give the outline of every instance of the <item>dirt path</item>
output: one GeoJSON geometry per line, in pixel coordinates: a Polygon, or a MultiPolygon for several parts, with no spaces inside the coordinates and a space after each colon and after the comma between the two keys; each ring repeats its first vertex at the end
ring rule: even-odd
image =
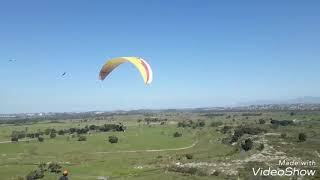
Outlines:
{"type": "Polygon", "coordinates": [[[24,139],[22,140],[17,141],[19,142],[5,141],[0,141],[0,144],[13,143],[24,142],[29,141],[33,141],[38,139],[24,139]]]}
{"type": "Polygon", "coordinates": [[[182,150],[189,149],[195,146],[198,142],[199,141],[195,141],[192,145],[186,147],[178,148],[166,149],[162,149],[146,150],[134,150],[118,151],[114,151],[100,152],[96,152],[92,154],[102,154],[117,153],[132,153],[147,152],[157,152],[172,151],[177,151],[182,150]]]}

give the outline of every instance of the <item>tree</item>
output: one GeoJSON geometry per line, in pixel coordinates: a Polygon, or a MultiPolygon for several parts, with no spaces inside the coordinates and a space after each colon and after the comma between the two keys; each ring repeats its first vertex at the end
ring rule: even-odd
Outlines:
{"type": "Polygon", "coordinates": [[[223,123],[219,121],[217,122],[213,122],[209,125],[212,127],[217,127],[223,125],[223,123]]]}
{"type": "Polygon", "coordinates": [[[181,137],[182,135],[182,133],[176,132],[173,134],[173,137],[181,137]]]}
{"type": "Polygon", "coordinates": [[[51,133],[51,129],[47,128],[48,129],[45,129],[44,133],[45,135],[49,135],[51,133]]]}
{"type": "Polygon", "coordinates": [[[262,151],[264,148],[264,144],[260,144],[257,149],[260,151],[262,151]]]}
{"type": "Polygon", "coordinates": [[[15,137],[19,139],[25,138],[26,136],[26,132],[24,131],[12,131],[11,137],[15,137]]]}
{"type": "Polygon", "coordinates": [[[57,174],[61,172],[62,167],[57,163],[50,163],[48,167],[48,171],[50,172],[57,173],[57,174]]]}
{"type": "Polygon", "coordinates": [[[185,155],[187,159],[193,159],[193,155],[191,154],[187,154],[185,155]]]}
{"type": "Polygon", "coordinates": [[[205,126],[205,122],[203,121],[198,121],[197,125],[200,127],[204,127],[205,126]]]}
{"type": "Polygon", "coordinates": [[[109,136],[109,142],[113,144],[113,143],[117,143],[118,142],[118,138],[116,136],[112,135],[113,136],[109,136]]]}
{"type": "Polygon", "coordinates": [[[299,137],[298,135],[299,142],[303,142],[306,141],[307,136],[306,135],[305,133],[299,133],[299,137]]]}
{"type": "Polygon", "coordinates": [[[86,141],[87,140],[86,136],[80,136],[78,139],[78,141],[86,141]]]}
{"type": "Polygon", "coordinates": [[[56,133],[52,132],[51,131],[50,138],[55,138],[56,137],[56,133]]]}
{"type": "Polygon", "coordinates": [[[259,119],[259,124],[265,124],[267,122],[263,119],[259,119]]]}
{"type": "Polygon", "coordinates": [[[241,144],[242,149],[246,151],[248,151],[252,149],[253,144],[252,140],[248,138],[249,139],[246,139],[244,143],[241,144]]]}
{"type": "Polygon", "coordinates": [[[94,130],[99,129],[99,127],[95,125],[90,125],[89,128],[90,130],[94,130]]]}
{"type": "Polygon", "coordinates": [[[18,140],[18,137],[11,137],[11,141],[14,142],[18,142],[19,138],[18,140]]]}
{"type": "Polygon", "coordinates": [[[43,142],[44,140],[44,138],[40,136],[39,135],[38,140],[39,142],[43,142]]]}
{"type": "Polygon", "coordinates": [[[44,171],[40,170],[41,169],[37,169],[35,170],[30,172],[26,177],[27,180],[33,180],[40,179],[44,177],[44,171]]]}
{"type": "Polygon", "coordinates": [[[58,135],[64,135],[65,133],[65,131],[63,130],[59,130],[58,133],[58,135]]]}

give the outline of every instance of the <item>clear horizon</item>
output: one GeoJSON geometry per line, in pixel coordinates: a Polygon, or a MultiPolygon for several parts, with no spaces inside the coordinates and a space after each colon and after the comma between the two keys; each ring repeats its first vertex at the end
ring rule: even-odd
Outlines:
{"type": "Polygon", "coordinates": [[[32,0],[18,3],[10,1],[3,2],[0,8],[0,84],[0,114],[27,112],[63,112],[128,109],[162,109],[171,108],[229,106],[237,103],[262,100],[284,100],[307,96],[320,97],[319,72],[320,62],[320,27],[319,23],[320,15],[318,9],[320,2],[316,1],[301,2],[297,1],[240,2],[186,1],[134,1],[116,2],[96,1],[92,3],[85,1],[38,1],[32,0]],[[145,86],[137,70],[130,64],[124,64],[117,69],[104,81],[98,81],[98,72],[106,60],[117,56],[137,56],[145,58],[153,68],[154,80],[150,86],[145,86]],[[65,77],[60,77],[63,72],[67,73],[65,77]]]}

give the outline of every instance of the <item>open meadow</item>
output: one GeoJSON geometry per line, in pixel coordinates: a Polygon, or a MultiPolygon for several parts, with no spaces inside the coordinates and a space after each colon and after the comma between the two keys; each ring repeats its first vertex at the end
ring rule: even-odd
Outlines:
{"type": "MultiPolygon", "coordinates": [[[[122,179],[200,179],[258,179],[253,176],[252,167],[278,167],[279,159],[296,160],[314,160],[316,164],[320,163],[320,112],[290,114],[286,112],[263,112],[259,113],[229,112],[218,113],[188,112],[163,112],[153,114],[152,117],[143,115],[118,115],[96,118],[34,121],[19,123],[3,123],[0,127],[0,179],[21,179],[36,174],[42,164],[47,167],[51,164],[57,164],[60,171],[54,172],[51,168],[43,170],[41,179],[56,180],[61,175],[60,170],[66,169],[70,172],[69,178],[73,180],[122,179]],[[23,131],[26,135],[15,140],[11,138],[23,131]],[[114,124],[115,129],[102,129],[106,124],[114,124]],[[110,136],[117,137],[117,142],[113,143],[109,141],[110,136]],[[305,139],[299,140],[299,133],[305,133],[305,139]],[[247,139],[253,140],[251,145],[246,144],[247,139]],[[126,127],[120,130],[116,127],[126,127]]],[[[305,179],[319,179],[319,172],[314,176],[305,176],[305,179]]],[[[319,165],[310,168],[319,171],[319,165]]]]}

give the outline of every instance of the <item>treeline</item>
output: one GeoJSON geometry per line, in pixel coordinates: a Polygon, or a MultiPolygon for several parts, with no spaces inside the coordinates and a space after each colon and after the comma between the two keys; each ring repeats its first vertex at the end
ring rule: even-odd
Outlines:
{"type": "Polygon", "coordinates": [[[12,131],[11,135],[10,138],[11,136],[11,141],[18,141],[18,139],[22,139],[27,137],[30,138],[38,138],[44,134],[44,132],[38,131],[40,132],[32,133],[28,133],[25,131],[12,131]]]}
{"type": "Polygon", "coordinates": [[[260,116],[263,114],[261,113],[242,113],[242,116],[260,116]]]}
{"type": "Polygon", "coordinates": [[[89,132],[90,130],[93,131],[103,132],[114,131],[125,131],[127,127],[122,124],[105,124],[101,126],[94,125],[86,126],[83,128],[73,128],[63,129],[57,130],[53,128],[48,128],[43,131],[38,130],[37,132],[30,132],[30,133],[26,131],[12,131],[11,136],[11,140],[14,141],[18,141],[18,139],[27,138],[25,137],[32,138],[38,138],[44,135],[49,135],[51,139],[52,138],[56,137],[56,134],[61,135],[68,134],[72,134],[76,133],[80,135],[81,134],[85,134],[89,132]]]}
{"type": "Polygon", "coordinates": [[[186,120],[178,122],[177,126],[180,127],[186,128],[187,127],[195,128],[200,127],[204,127],[205,125],[205,121],[201,120],[194,121],[190,120],[186,120]]]}
{"type": "Polygon", "coordinates": [[[267,130],[262,128],[256,127],[250,127],[241,126],[237,127],[234,131],[234,133],[232,137],[231,138],[230,144],[231,143],[239,141],[237,140],[239,139],[245,134],[253,135],[257,135],[262,133],[266,133],[267,131],[267,130]]]}
{"type": "Polygon", "coordinates": [[[292,125],[295,123],[291,120],[271,120],[270,123],[274,125],[278,125],[285,126],[292,125]]]}
{"type": "Polygon", "coordinates": [[[47,172],[57,174],[61,173],[63,167],[56,163],[50,163],[48,164],[42,163],[38,165],[38,167],[29,173],[27,175],[25,179],[28,180],[32,180],[41,179],[45,176],[45,172],[47,172]]]}
{"type": "Polygon", "coordinates": [[[165,122],[169,120],[166,118],[151,117],[147,117],[143,119],[145,120],[144,121],[148,123],[153,122],[165,122]]]}
{"type": "Polygon", "coordinates": [[[25,118],[21,119],[17,119],[5,120],[0,120],[0,124],[11,124],[15,125],[26,124],[30,124],[39,122],[42,119],[36,118],[25,118]]]}
{"type": "Polygon", "coordinates": [[[201,116],[210,117],[208,118],[213,117],[223,116],[226,114],[220,113],[206,113],[208,114],[204,114],[201,116]]]}

